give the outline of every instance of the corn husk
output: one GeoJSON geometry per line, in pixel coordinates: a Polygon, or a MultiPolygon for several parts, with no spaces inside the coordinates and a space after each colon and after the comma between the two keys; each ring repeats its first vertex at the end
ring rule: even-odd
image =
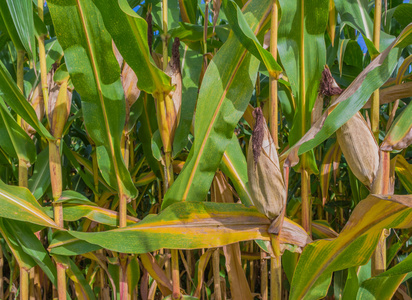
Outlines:
{"type": "Polygon", "coordinates": [[[374,137],[366,122],[359,112],[355,115],[336,132],[337,139],[347,162],[354,175],[364,184],[370,189],[375,178],[379,165],[379,149],[374,137]]]}
{"type": "MultiPolygon", "coordinates": [[[[33,91],[30,102],[31,105],[35,111],[38,119],[41,120],[43,119],[45,112],[44,104],[43,95],[41,87],[41,84],[38,84],[38,85],[33,91]]],[[[32,126],[22,119],[22,127],[31,138],[35,135],[36,131],[32,126]]]]}
{"type": "Polygon", "coordinates": [[[137,86],[138,79],[132,68],[125,62],[122,56],[118,50],[114,42],[112,44],[114,54],[121,70],[121,78],[123,90],[124,90],[126,108],[125,129],[124,127],[126,133],[130,133],[133,128],[134,124],[133,122],[129,122],[130,118],[131,109],[134,103],[136,102],[140,95],[140,90],[137,86]]]}
{"type": "Polygon", "coordinates": [[[171,152],[175,133],[179,123],[180,117],[182,94],[182,79],[180,67],[180,57],[179,50],[180,42],[178,38],[175,38],[172,48],[172,56],[165,71],[165,73],[171,77],[171,83],[174,87],[174,90],[169,93],[164,93],[157,98],[155,98],[157,110],[157,114],[159,129],[165,153],[171,152]]]}
{"type": "Polygon", "coordinates": [[[53,136],[58,139],[62,137],[63,131],[70,113],[71,105],[72,93],[69,89],[69,76],[67,70],[62,65],[55,73],[53,69],[48,75],[49,94],[48,111],[48,115],[50,126],[50,131],[53,136]],[[59,75],[57,79],[55,76],[55,74],[59,75]]]}
{"type": "MultiPolygon", "coordinates": [[[[250,142],[247,156],[247,162],[248,176],[252,197],[252,201],[257,210],[267,216],[270,220],[274,220],[281,214],[286,201],[286,189],[283,177],[280,168],[278,156],[276,148],[265,121],[262,114],[263,125],[262,133],[255,132],[259,126],[255,125],[254,136],[264,133],[259,156],[253,146],[254,139],[250,142]]],[[[256,110],[262,111],[258,107],[256,110]]]]}

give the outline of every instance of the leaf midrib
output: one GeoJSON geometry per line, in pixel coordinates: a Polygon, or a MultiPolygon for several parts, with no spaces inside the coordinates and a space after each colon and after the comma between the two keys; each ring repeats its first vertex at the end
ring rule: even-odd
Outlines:
{"type": "Polygon", "coordinates": [[[92,67],[95,78],[96,86],[98,92],[100,104],[103,112],[103,117],[106,130],[106,134],[109,141],[109,147],[114,167],[115,174],[117,182],[119,194],[123,194],[123,190],[120,177],[119,179],[119,170],[115,154],[115,151],[111,134],[110,133],[110,129],[107,118],[107,114],[103,96],[100,83],[100,80],[96,66],[96,62],[92,46],[90,41],[90,37],[84,16],[83,9],[80,4],[80,0],[76,0],[79,13],[82,25],[85,35],[89,53],[92,63],[92,67]]]}

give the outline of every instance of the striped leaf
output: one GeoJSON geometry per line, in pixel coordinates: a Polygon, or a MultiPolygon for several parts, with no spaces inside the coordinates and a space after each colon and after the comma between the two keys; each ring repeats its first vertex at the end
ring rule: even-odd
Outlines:
{"type": "Polygon", "coordinates": [[[149,51],[147,33],[147,22],[134,11],[133,11],[126,0],[120,0],[116,1],[108,0],[92,0],[99,9],[106,27],[113,39],[120,53],[127,63],[137,75],[138,79],[137,85],[139,89],[149,93],[158,93],[171,90],[170,79],[166,74],[156,67],[153,61],[149,51]]]}
{"type": "Polygon", "coordinates": [[[412,272],[412,255],[408,255],[406,258],[396,265],[385,272],[362,282],[358,291],[357,298],[355,299],[362,300],[387,299],[391,299],[401,283],[405,280],[408,273],[412,272]]]}
{"type": "Polygon", "coordinates": [[[408,147],[412,142],[412,124],[411,120],[412,116],[412,105],[410,102],[397,118],[396,118],[381,145],[381,149],[385,151],[402,150],[408,147]]]}
{"type": "Polygon", "coordinates": [[[406,160],[403,156],[399,155],[398,155],[393,159],[391,160],[391,164],[393,160],[394,161],[395,167],[395,171],[400,181],[406,190],[409,194],[412,194],[412,165],[406,161],[406,160]]]}
{"type": "MultiPolygon", "coordinates": [[[[146,253],[163,248],[176,249],[193,249],[217,247],[241,241],[257,239],[269,241],[270,237],[267,232],[270,222],[266,217],[253,208],[247,208],[240,204],[213,203],[207,202],[181,202],[170,206],[158,215],[150,215],[136,224],[122,228],[101,232],[90,233],[74,231],[62,232],[56,235],[50,247],[53,253],[65,255],[80,254],[84,251],[101,247],[123,253],[146,253]]],[[[279,238],[280,242],[293,244],[303,248],[309,240],[305,232],[295,223],[285,221],[284,227],[279,238]],[[304,236],[302,239],[302,231],[304,236]]]]}
{"type": "Polygon", "coordinates": [[[42,209],[42,208],[28,189],[21,187],[14,186],[10,186],[6,184],[0,180],[0,198],[2,207],[0,210],[0,217],[23,221],[44,226],[53,228],[57,228],[57,226],[53,220],[47,216],[47,215],[42,209]]]}
{"type": "Polygon", "coordinates": [[[360,265],[366,264],[374,251],[383,228],[408,228],[412,227],[412,198],[409,196],[397,195],[393,196],[375,195],[370,195],[364,200],[360,202],[352,213],[346,225],[338,237],[334,239],[320,240],[306,246],[300,258],[293,278],[290,299],[311,299],[324,297],[326,295],[332,272],[360,265]]]}
{"type": "Polygon", "coordinates": [[[36,113],[28,101],[27,101],[22,93],[7,70],[4,64],[0,60],[0,89],[3,98],[12,109],[19,115],[30,125],[43,137],[52,140],[54,139],[48,131],[38,119],[36,113]]]}
{"type": "Polygon", "coordinates": [[[7,153],[11,157],[17,158],[27,163],[33,163],[36,158],[36,151],[34,143],[24,130],[23,130],[12,116],[9,111],[2,98],[0,96],[0,143],[2,147],[7,153]]]}
{"type": "MultiPolygon", "coordinates": [[[[236,124],[246,109],[253,91],[259,64],[258,60],[250,55],[235,36],[230,36],[209,64],[203,79],[196,110],[195,128],[194,133],[195,140],[187,161],[182,171],[165,196],[162,206],[164,208],[175,202],[184,201],[198,201],[205,198],[212,182],[214,174],[219,165],[220,161],[227,146],[230,142],[236,124]]],[[[271,1],[263,0],[255,0],[248,3],[243,12],[244,16],[255,35],[259,32],[270,9],[271,1]]]]}
{"type": "Polygon", "coordinates": [[[104,25],[101,14],[91,0],[82,1],[68,0],[61,1],[53,0],[48,3],[57,37],[65,55],[65,61],[72,81],[76,90],[81,96],[84,121],[87,131],[95,143],[99,167],[105,180],[112,187],[129,198],[134,198],[137,194],[137,190],[133,184],[131,177],[124,163],[120,148],[120,139],[125,122],[125,98],[120,77],[120,69],[117,61],[113,53],[111,38],[104,25]]]}
{"type": "Polygon", "coordinates": [[[243,15],[243,14],[238,5],[232,0],[223,0],[223,9],[225,13],[229,23],[234,33],[239,40],[245,48],[263,63],[271,76],[275,78],[279,78],[279,76],[282,71],[282,69],[275,59],[271,53],[263,48],[255,35],[249,26],[243,15]]]}

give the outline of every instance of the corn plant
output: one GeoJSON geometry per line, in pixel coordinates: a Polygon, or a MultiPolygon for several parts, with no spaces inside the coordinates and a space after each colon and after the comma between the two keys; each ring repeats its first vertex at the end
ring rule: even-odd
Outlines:
{"type": "Polygon", "coordinates": [[[0,299],[240,299],[410,299],[412,295],[412,164],[412,75],[412,4],[405,1],[283,0],[2,0],[0,10],[0,299]]]}

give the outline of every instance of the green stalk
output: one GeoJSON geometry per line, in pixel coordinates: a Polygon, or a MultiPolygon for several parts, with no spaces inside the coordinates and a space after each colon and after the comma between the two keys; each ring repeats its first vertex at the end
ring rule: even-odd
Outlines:
{"type": "MultiPolygon", "coordinates": [[[[47,72],[46,57],[44,39],[45,37],[46,36],[42,35],[38,37],[39,57],[40,66],[41,84],[43,95],[44,106],[45,108],[47,118],[49,117],[48,113],[48,97],[49,97],[48,93],[47,72]]],[[[44,0],[38,0],[38,14],[41,20],[44,21],[44,0]]]]}
{"type": "MultiPolygon", "coordinates": [[[[379,89],[374,92],[372,97],[371,114],[371,123],[372,131],[379,144],[379,89]]],[[[382,6],[382,0],[376,0],[375,3],[374,21],[373,40],[374,46],[379,53],[380,33],[381,24],[382,6]]]]}
{"type": "MultiPolygon", "coordinates": [[[[49,141],[49,157],[51,180],[53,199],[55,202],[60,198],[62,191],[62,175],[61,166],[60,145],[60,141],[59,139],[54,142],[49,141]]],[[[44,105],[46,112],[47,119],[49,118],[48,103],[48,92],[47,73],[46,56],[44,42],[44,35],[41,35],[38,39],[41,82],[44,105]]],[[[56,262],[57,274],[57,282],[58,298],[65,300],[66,298],[66,275],[64,266],[56,262]]],[[[62,204],[54,204],[54,216],[56,224],[61,228],[64,228],[63,211],[62,204]]],[[[44,0],[38,0],[38,13],[39,17],[43,22],[44,18],[44,0]]]]}
{"type": "MultiPolygon", "coordinates": [[[[25,50],[18,50],[17,55],[17,85],[23,94],[24,92],[24,65],[25,50]]],[[[29,271],[20,266],[20,300],[29,300],[29,271]]],[[[26,187],[27,189],[28,183],[28,169],[27,162],[19,158],[18,170],[19,170],[18,174],[19,178],[18,179],[18,183],[20,187],[26,187]]],[[[18,117],[18,123],[21,124],[21,119],[22,118],[18,117]]]]}
{"type": "MultiPolygon", "coordinates": [[[[120,300],[125,300],[129,299],[128,283],[127,274],[127,266],[128,258],[127,254],[121,253],[119,255],[120,264],[119,273],[119,280],[120,300]]],[[[122,228],[127,226],[127,198],[123,190],[119,187],[119,227],[122,228]]],[[[126,168],[128,168],[128,158],[126,160],[124,155],[124,160],[125,162],[126,168]]],[[[123,155],[127,153],[123,152],[123,155]]],[[[120,183],[119,186],[120,187],[120,183]]]]}
{"type": "MultiPolygon", "coordinates": [[[[307,170],[303,169],[302,171],[301,169],[301,189],[302,211],[302,226],[309,235],[311,235],[311,203],[309,195],[310,194],[309,189],[310,191],[310,176],[307,170]]],[[[302,160],[302,162],[304,157],[303,155],[302,160]]]]}
{"type": "Polygon", "coordinates": [[[28,300],[29,298],[29,273],[26,269],[22,268],[20,268],[20,292],[19,290],[20,296],[20,300],[28,300]]]}
{"type": "MultiPolygon", "coordinates": [[[[270,77],[269,80],[269,127],[272,138],[277,149],[279,148],[278,139],[278,96],[277,81],[274,77],[270,77]]],[[[270,281],[271,299],[280,299],[282,290],[281,263],[281,254],[275,256],[271,258],[270,271],[271,276],[270,281]]],[[[278,9],[277,0],[272,0],[271,24],[270,47],[270,52],[276,61],[277,55],[277,49],[278,27],[278,9]]]]}
{"type": "MultiPolygon", "coordinates": [[[[207,52],[207,34],[208,30],[209,14],[209,6],[210,0],[206,0],[205,3],[205,17],[204,21],[203,40],[203,54],[205,55],[207,52]]],[[[207,63],[207,59],[208,58],[204,57],[205,62],[206,62],[205,67],[206,69],[207,63]]]]}
{"type": "MultiPolygon", "coordinates": [[[[382,273],[386,270],[386,231],[384,230],[381,235],[376,249],[372,258],[372,273],[374,277],[382,273]]],[[[379,89],[374,92],[372,96],[371,113],[371,128],[377,142],[379,145],[379,116],[380,108],[379,89]]],[[[376,49],[379,53],[380,35],[381,26],[382,4],[382,0],[376,0],[375,3],[374,19],[373,42],[376,49]]],[[[381,190],[374,190],[373,193],[383,194],[385,189],[387,190],[388,183],[383,176],[382,178],[376,178],[381,181],[379,187],[373,188],[381,190]]],[[[386,168],[388,168],[390,161],[388,160],[381,160],[380,163],[383,164],[387,164],[386,168]]],[[[380,168],[385,169],[385,166],[381,165],[380,168]]],[[[385,155],[385,152],[381,152],[381,155],[385,155]]]]}
{"type": "Polygon", "coordinates": [[[168,0],[162,0],[162,7],[163,27],[162,43],[163,53],[163,70],[166,70],[168,63],[168,14],[168,0]]]}
{"type": "MultiPolygon", "coordinates": [[[[278,96],[277,81],[274,77],[270,76],[269,81],[269,127],[271,134],[273,140],[277,149],[279,148],[278,139],[278,96]]],[[[278,26],[278,11],[277,0],[273,0],[272,3],[271,28],[270,43],[270,52],[276,61],[277,55],[277,48],[278,26]]]]}

